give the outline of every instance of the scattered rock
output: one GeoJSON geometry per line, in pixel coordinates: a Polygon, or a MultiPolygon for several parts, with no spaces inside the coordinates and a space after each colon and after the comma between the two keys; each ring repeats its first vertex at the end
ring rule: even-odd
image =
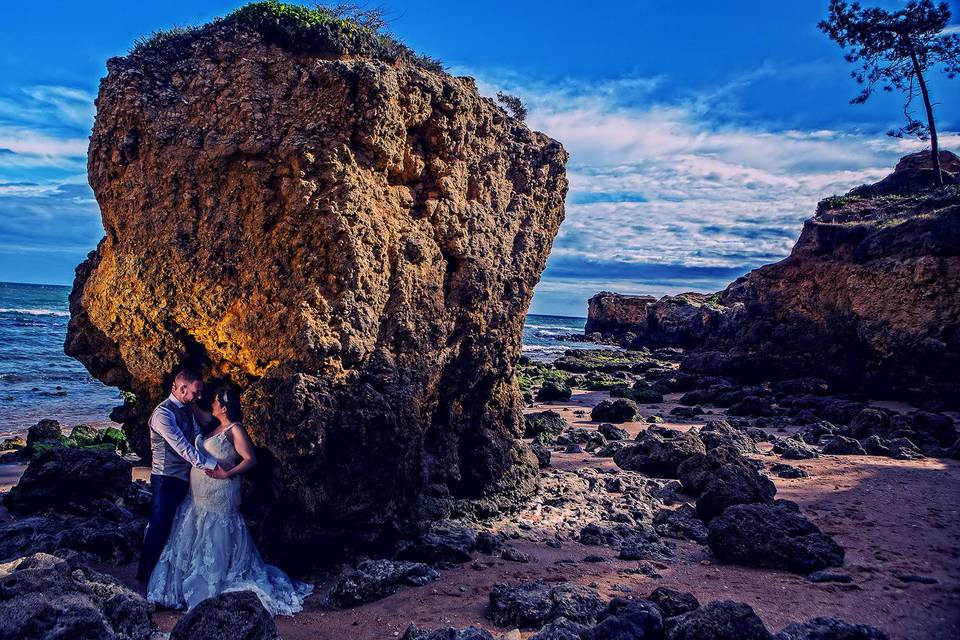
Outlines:
{"type": "Polygon", "coordinates": [[[781,500],[771,504],[741,504],[732,506],[711,521],[708,527],[708,543],[712,551],[719,559],[730,563],[786,570],[806,574],[829,567],[843,565],[844,550],[833,538],[821,532],[819,528],[803,516],[795,503],[781,500]]]}
{"type": "Polygon", "coordinates": [[[538,467],[542,469],[550,466],[551,458],[551,451],[546,447],[539,443],[535,443],[530,447],[538,461],[538,467]]]}
{"type": "Polygon", "coordinates": [[[538,628],[561,617],[583,624],[591,624],[596,618],[597,614],[606,607],[595,590],[570,583],[562,582],[551,585],[543,580],[521,583],[514,588],[505,583],[498,583],[491,592],[488,615],[498,626],[515,626],[521,628],[538,628]]]}
{"type": "Polygon", "coordinates": [[[664,617],[669,618],[692,611],[700,607],[700,603],[693,594],[666,587],[657,587],[648,597],[648,599],[658,605],[664,614],[664,617]]]}
{"type": "Polygon", "coordinates": [[[913,574],[898,573],[894,576],[902,582],[907,583],[935,584],[939,583],[939,580],[933,577],[913,574]]]}
{"type": "Polygon", "coordinates": [[[330,592],[329,602],[340,609],[350,607],[384,598],[396,592],[401,584],[419,586],[439,578],[439,573],[426,564],[418,562],[398,561],[383,559],[364,559],[358,563],[356,569],[340,577],[330,592]]]}
{"type": "Polygon", "coordinates": [[[836,436],[824,446],[822,450],[824,454],[835,455],[867,455],[862,445],[855,439],[843,436],[836,436]]]}
{"type": "Polygon", "coordinates": [[[790,479],[802,478],[809,477],[809,472],[804,469],[781,463],[775,463],[771,465],[770,470],[773,474],[781,478],[790,479]]]}
{"type": "Polygon", "coordinates": [[[401,640],[496,640],[487,630],[482,628],[473,626],[462,628],[446,627],[429,631],[423,630],[412,623],[406,629],[404,633],[401,637],[401,640]]]}
{"type": "Polygon", "coordinates": [[[545,380],[536,393],[535,400],[543,401],[569,400],[572,394],[572,390],[570,386],[564,382],[553,380],[545,380]]]}
{"type": "Polygon", "coordinates": [[[135,592],[128,589],[113,577],[95,572],[76,561],[42,553],[37,553],[0,565],[0,637],[21,640],[47,640],[54,638],[77,640],[149,640],[151,633],[150,614],[154,608],[135,592]]]}
{"type": "Polygon", "coordinates": [[[591,420],[600,422],[619,423],[629,422],[634,420],[639,412],[639,407],[634,401],[622,398],[614,400],[603,400],[591,409],[591,420]]]}
{"type": "Polygon", "coordinates": [[[791,438],[780,438],[773,442],[773,451],[785,459],[794,460],[810,459],[819,457],[819,453],[813,448],[798,440],[791,438]]]}
{"type": "Polygon", "coordinates": [[[776,487],[770,479],[752,467],[738,464],[727,464],[709,476],[696,502],[696,511],[699,518],[707,523],[733,505],[771,502],[776,493],[776,487]]]}
{"type": "Polygon", "coordinates": [[[535,442],[542,444],[552,444],[556,439],[568,426],[566,422],[558,412],[550,410],[545,411],[529,413],[524,416],[524,438],[534,438],[535,442]]]}
{"type": "Polygon", "coordinates": [[[853,578],[848,574],[822,570],[811,573],[807,576],[807,580],[816,583],[853,583],[853,578]]]}
{"type": "Polygon", "coordinates": [[[629,600],[617,597],[612,599],[608,605],[598,615],[596,624],[582,632],[580,640],[604,640],[655,639],[663,637],[663,617],[660,608],[652,602],[641,600],[629,600]]]}
{"type": "Polygon", "coordinates": [[[697,517],[696,510],[688,504],[684,504],[676,509],[660,509],[654,518],[653,523],[656,532],[661,535],[673,538],[692,540],[701,544],[706,544],[708,532],[705,524],[697,517]]]}
{"type": "Polygon", "coordinates": [[[575,622],[569,620],[564,617],[560,617],[546,625],[536,634],[531,637],[530,640],[581,640],[582,633],[588,628],[585,625],[575,622]]]}
{"type": "Polygon", "coordinates": [[[771,636],[760,619],[749,605],[730,601],[715,601],[676,617],[669,619],[667,625],[667,640],[773,640],[771,636]]]}
{"type": "Polygon", "coordinates": [[[616,441],[629,439],[629,432],[626,430],[609,423],[603,423],[598,427],[598,431],[609,441],[616,441]]]}
{"type": "Polygon", "coordinates": [[[795,623],[788,626],[774,636],[774,640],[889,640],[888,636],[883,632],[871,626],[859,624],[851,624],[835,618],[819,617],[804,623],[795,623]]]}
{"type": "Polygon", "coordinates": [[[706,451],[704,444],[698,435],[689,431],[685,432],[667,428],[651,426],[639,435],[633,444],[617,452],[614,456],[614,462],[623,469],[638,471],[657,477],[678,478],[678,466],[692,456],[706,451]]]}
{"type": "Polygon", "coordinates": [[[528,563],[530,560],[529,555],[511,546],[506,546],[501,553],[501,558],[510,561],[524,563],[528,563]]]}
{"type": "Polygon", "coordinates": [[[754,453],[758,451],[753,439],[745,432],[732,426],[729,422],[722,420],[710,420],[700,429],[699,436],[706,449],[710,450],[722,446],[729,446],[743,453],[754,453]]]}
{"type": "Polygon", "coordinates": [[[477,541],[476,533],[471,529],[446,522],[440,521],[432,524],[429,530],[422,534],[416,542],[401,542],[398,546],[396,557],[401,560],[412,560],[442,567],[446,567],[469,561],[471,557],[471,553],[476,549],[477,541]]]}

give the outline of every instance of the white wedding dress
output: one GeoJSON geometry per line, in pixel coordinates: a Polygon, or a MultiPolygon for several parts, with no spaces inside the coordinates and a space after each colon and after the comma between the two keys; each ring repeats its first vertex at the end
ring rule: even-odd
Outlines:
{"type": "MultiPolygon", "coordinates": [[[[191,609],[202,600],[227,591],[251,590],[257,594],[266,609],[273,615],[290,615],[301,610],[304,598],[312,592],[313,585],[292,580],[279,568],[264,563],[240,514],[240,480],[238,475],[226,480],[208,477],[202,469],[192,468],[190,475],[190,491],[176,511],[170,536],[148,583],[147,600],[170,608],[191,609]]],[[[197,437],[198,447],[221,463],[236,464],[241,459],[224,431],[208,438],[197,437]]]]}

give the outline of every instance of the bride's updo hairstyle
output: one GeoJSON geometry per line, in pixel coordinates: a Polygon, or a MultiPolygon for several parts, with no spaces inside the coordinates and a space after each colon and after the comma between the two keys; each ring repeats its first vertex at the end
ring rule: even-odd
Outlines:
{"type": "Polygon", "coordinates": [[[240,403],[240,395],[237,390],[228,386],[221,386],[216,391],[214,396],[225,409],[228,419],[232,422],[242,422],[242,411],[240,403]]]}

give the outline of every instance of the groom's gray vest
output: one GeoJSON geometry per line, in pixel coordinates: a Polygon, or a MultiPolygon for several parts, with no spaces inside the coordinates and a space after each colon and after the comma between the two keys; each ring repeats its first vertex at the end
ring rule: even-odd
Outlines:
{"type": "Polygon", "coordinates": [[[151,474],[170,476],[189,481],[190,468],[196,463],[197,453],[194,444],[199,428],[192,414],[185,408],[180,408],[168,398],[155,408],[149,420],[152,460],[151,474]],[[174,441],[174,446],[161,434],[165,434],[174,441]],[[178,427],[182,437],[177,434],[173,426],[178,427]]]}

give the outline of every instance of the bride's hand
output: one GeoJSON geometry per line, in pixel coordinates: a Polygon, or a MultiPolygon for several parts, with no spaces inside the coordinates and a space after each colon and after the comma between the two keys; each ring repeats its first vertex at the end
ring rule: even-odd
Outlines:
{"type": "Polygon", "coordinates": [[[210,477],[218,479],[227,479],[230,477],[225,469],[218,464],[213,470],[206,470],[205,473],[210,477]]]}

